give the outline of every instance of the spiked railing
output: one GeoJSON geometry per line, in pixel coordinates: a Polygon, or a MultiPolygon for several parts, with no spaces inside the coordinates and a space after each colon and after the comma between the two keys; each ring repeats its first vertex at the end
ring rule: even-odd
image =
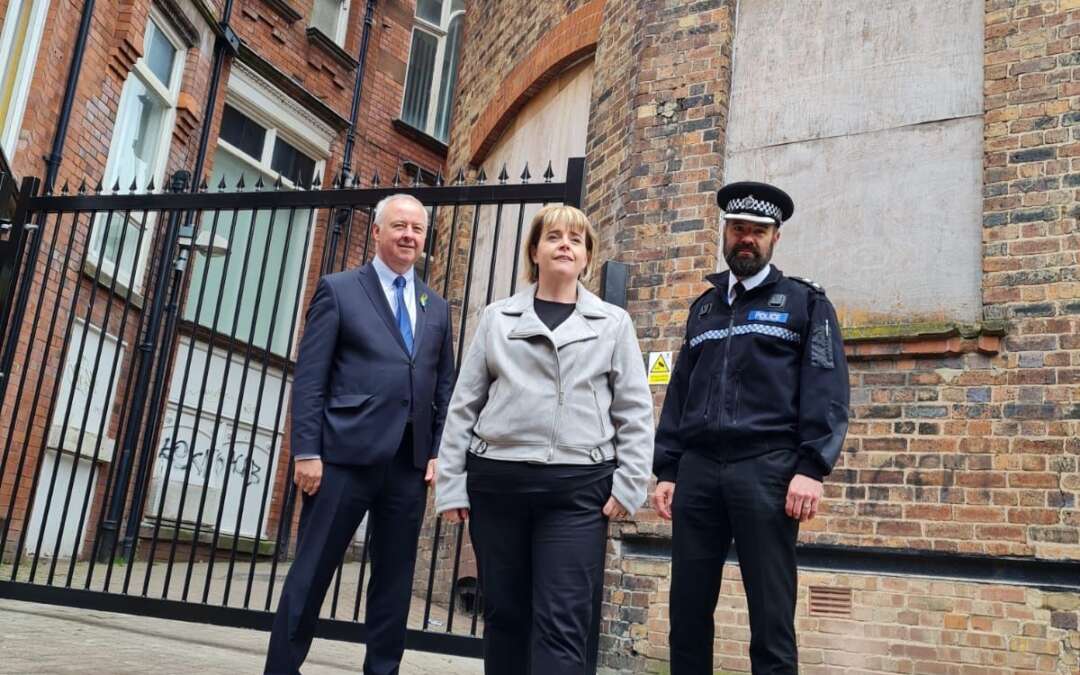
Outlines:
{"type": "MultiPolygon", "coordinates": [[[[0,527],[0,596],[50,598],[55,602],[226,624],[268,627],[280,573],[291,549],[297,499],[285,436],[286,408],[305,296],[317,276],[362,264],[373,254],[370,226],[377,202],[394,193],[410,193],[426,205],[431,226],[418,274],[451,301],[458,363],[478,312],[476,305],[515,292],[524,219],[548,202],[580,205],[585,161],[573,158],[566,166],[566,180],[557,183],[551,162],[537,182],[525,164],[516,183],[504,164],[492,182],[483,167],[470,176],[461,168],[450,179],[397,168],[388,186],[376,171],[367,181],[355,174],[305,180],[257,175],[201,176],[193,190],[184,174],[162,185],[82,179],[40,196],[38,180],[25,179],[0,244],[0,301],[1,370],[0,399],[8,433],[0,440],[0,480],[6,480],[0,527]]],[[[468,551],[465,528],[435,521],[425,524],[424,556],[416,570],[425,593],[422,625],[409,633],[409,647],[478,655],[479,604],[464,556],[468,551]]],[[[360,536],[358,559],[339,568],[321,635],[356,635],[367,565],[367,540],[360,536]],[[351,603],[352,617],[339,617],[339,600],[351,603]]]]}

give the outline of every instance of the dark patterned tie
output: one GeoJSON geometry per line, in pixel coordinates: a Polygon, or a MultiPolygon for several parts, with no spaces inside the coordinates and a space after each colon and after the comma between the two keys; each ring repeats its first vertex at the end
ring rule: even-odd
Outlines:
{"type": "Polygon", "coordinates": [[[741,281],[735,284],[732,288],[733,300],[731,304],[733,305],[738,302],[739,298],[744,294],[746,290],[744,286],[741,281]]]}

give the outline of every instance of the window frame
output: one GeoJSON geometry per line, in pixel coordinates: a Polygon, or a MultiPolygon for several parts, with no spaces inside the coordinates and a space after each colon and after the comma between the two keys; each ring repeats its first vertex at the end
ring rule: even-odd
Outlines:
{"type": "MultiPolygon", "coordinates": [[[[443,0],[441,21],[441,25],[436,25],[414,13],[414,24],[410,32],[409,43],[410,53],[406,68],[406,80],[404,84],[400,113],[404,122],[405,93],[409,90],[410,80],[409,75],[413,57],[412,50],[416,32],[420,31],[436,39],[436,48],[429,90],[429,98],[425,124],[423,128],[407,123],[433,138],[445,143],[447,141],[435,135],[438,116],[439,94],[442,87],[443,66],[446,54],[447,39],[452,21],[458,16],[465,14],[465,8],[453,10],[453,0],[443,0]]],[[[449,104],[453,106],[453,96],[449,104]]]]}
{"type": "MultiPolygon", "coordinates": [[[[51,0],[25,0],[31,3],[30,13],[27,29],[28,36],[24,36],[22,57],[16,67],[14,86],[7,116],[0,131],[0,147],[10,160],[14,158],[31,85],[36,69],[36,64],[51,3],[51,0]]],[[[10,60],[15,38],[16,21],[11,20],[17,8],[21,8],[21,3],[12,2],[7,7],[0,33],[0,63],[6,63],[10,60]]]]}
{"type": "MultiPolygon", "coordinates": [[[[343,47],[348,30],[348,18],[351,7],[351,0],[341,0],[341,6],[334,28],[334,34],[325,34],[336,44],[343,47]]],[[[308,21],[309,27],[314,28],[319,31],[324,32],[322,28],[313,24],[312,19],[314,18],[315,4],[320,0],[314,0],[312,6],[312,11],[308,21]]]]}
{"type": "MultiPolygon", "coordinates": [[[[304,110],[300,104],[242,63],[235,62],[226,89],[224,103],[266,129],[260,156],[256,158],[220,137],[216,139],[218,147],[238,162],[275,181],[280,177],[284,188],[298,189],[291,178],[280,174],[271,167],[274,145],[279,137],[315,161],[313,176],[323,180],[327,162],[331,156],[331,147],[337,135],[333,129],[304,110]]],[[[295,356],[299,349],[298,338],[303,317],[299,311],[291,329],[292,353],[280,355],[274,352],[272,335],[264,349],[271,359],[282,358],[287,364],[295,364],[295,356]]],[[[311,253],[318,228],[312,226],[307,233],[308,258],[301,262],[303,270],[300,276],[300,297],[305,297],[312,263],[311,253]]],[[[181,309],[182,321],[185,326],[196,333],[203,328],[198,317],[188,318],[181,309]]],[[[235,183],[226,187],[234,189],[235,183]]]]}
{"type": "MultiPolygon", "coordinates": [[[[126,107],[131,104],[133,93],[132,78],[137,78],[143,86],[166,104],[158,137],[158,152],[150,174],[156,186],[162,186],[169,157],[188,49],[181,37],[169,24],[167,19],[156,7],[152,7],[143,34],[143,55],[136,61],[124,82],[118,106],[102,183],[108,190],[116,182],[119,168],[118,149],[117,144],[122,135],[120,128],[126,107]],[[176,49],[168,88],[164,86],[146,63],[147,41],[152,26],[176,49]]],[[[105,216],[99,213],[95,220],[86,259],[91,272],[96,272],[114,282],[118,291],[141,295],[153,236],[144,235],[134,262],[133,272],[128,279],[123,278],[124,268],[117,269],[117,261],[108,259],[103,255],[105,216]]],[[[158,213],[147,212],[144,218],[133,212],[127,215],[128,221],[124,226],[132,225],[131,219],[139,218],[144,232],[153,234],[158,213]]],[[[120,188],[123,192],[129,187],[121,184],[120,188]]],[[[136,186],[143,191],[146,186],[136,186]]]]}

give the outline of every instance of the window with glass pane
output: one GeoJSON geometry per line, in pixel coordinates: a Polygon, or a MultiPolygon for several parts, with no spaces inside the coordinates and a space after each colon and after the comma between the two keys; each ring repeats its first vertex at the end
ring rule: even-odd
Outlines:
{"type": "Polygon", "coordinates": [[[416,16],[429,22],[436,25],[440,25],[442,21],[443,0],[418,0],[416,6],[416,16]]]}
{"type": "Polygon", "coordinates": [[[0,62],[0,119],[6,120],[8,110],[13,98],[20,64],[23,56],[22,50],[29,27],[32,4],[29,0],[15,1],[7,11],[8,20],[13,22],[14,33],[10,36],[10,47],[3,62],[0,62]]]}
{"type": "Polygon", "coordinates": [[[325,35],[336,41],[340,22],[344,13],[344,0],[314,0],[310,25],[318,29],[325,35]]]}
{"type": "MultiPolygon", "coordinates": [[[[184,318],[245,343],[285,356],[293,324],[292,312],[304,263],[303,256],[311,215],[311,210],[279,209],[217,213],[215,234],[229,241],[228,254],[208,259],[201,252],[194,255],[190,285],[184,309],[184,318]],[[200,296],[204,297],[197,317],[196,312],[200,296]],[[215,310],[220,297],[220,305],[215,326],[215,310]]],[[[274,179],[223,147],[215,153],[211,183],[216,185],[223,177],[229,186],[235,186],[242,173],[248,186],[261,176],[266,184],[274,179]]],[[[214,215],[207,212],[199,228],[209,231],[214,227],[214,215]]]]}
{"type": "Polygon", "coordinates": [[[174,62],[177,50],[152,21],[148,27],[147,35],[145,40],[146,46],[146,53],[145,57],[147,66],[167,90],[171,87],[174,62]]]}
{"type": "Polygon", "coordinates": [[[436,37],[422,30],[414,29],[402,114],[402,119],[409,124],[421,130],[426,130],[435,59],[438,42],[436,37]]]}
{"type": "Polygon", "coordinates": [[[435,137],[445,141],[448,137],[452,111],[453,95],[456,83],[463,21],[463,15],[459,14],[451,22],[446,42],[436,120],[435,137]]]}
{"type": "MultiPolygon", "coordinates": [[[[146,189],[157,167],[160,154],[163,150],[163,125],[168,106],[138,75],[132,74],[127,83],[115,129],[112,153],[112,182],[125,190],[134,183],[138,189],[146,189]]],[[[110,218],[101,220],[98,225],[98,239],[101,258],[112,266],[119,282],[130,287],[138,260],[139,234],[144,217],[141,213],[116,213],[110,218]]]]}
{"type": "Polygon", "coordinates": [[[220,128],[219,137],[256,160],[260,159],[265,141],[266,129],[232,107],[225,105],[220,128]]]}
{"type": "Polygon", "coordinates": [[[416,6],[417,25],[413,29],[401,118],[406,123],[444,142],[448,139],[461,45],[464,11],[464,0],[419,0],[416,6]]]}
{"type": "Polygon", "coordinates": [[[303,186],[309,186],[313,180],[315,168],[315,161],[302,153],[290,144],[277,137],[275,144],[271,164],[271,168],[286,178],[303,186]]]}
{"type": "Polygon", "coordinates": [[[0,143],[9,156],[13,155],[16,141],[23,119],[27,97],[45,23],[49,2],[45,0],[12,0],[7,5],[6,11],[0,14],[0,143]]]}

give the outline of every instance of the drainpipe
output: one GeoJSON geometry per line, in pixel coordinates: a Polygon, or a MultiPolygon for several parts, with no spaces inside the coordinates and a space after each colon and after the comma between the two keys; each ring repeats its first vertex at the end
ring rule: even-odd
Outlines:
{"type": "MultiPolygon", "coordinates": [[[[376,0],[367,0],[364,23],[356,66],[354,88],[351,106],[349,127],[346,136],[341,171],[342,184],[346,186],[352,172],[351,157],[355,144],[366,59],[376,4],[376,0]]],[[[325,249],[321,272],[325,274],[333,271],[338,246],[344,226],[351,221],[353,210],[347,207],[336,209],[330,219],[333,223],[325,249]]],[[[347,252],[344,253],[343,262],[347,259],[347,252]]]]}
{"type": "Polygon", "coordinates": [[[44,158],[46,163],[46,174],[44,182],[44,190],[46,194],[52,192],[62,159],[71,112],[73,108],[77,85],[90,29],[90,25],[95,5],[95,0],[86,0],[83,5],[80,24],[68,73],[64,96],[50,154],[44,158]]]}
{"type": "MultiPolygon", "coordinates": [[[[154,408],[159,405],[165,379],[162,369],[168,360],[165,351],[170,345],[173,321],[169,318],[177,310],[176,297],[183,280],[188,245],[194,240],[194,209],[182,218],[174,212],[164,233],[162,253],[168,257],[177,248],[177,257],[171,266],[161,262],[150,295],[152,302],[136,366],[136,387],[128,427],[124,434],[115,487],[102,524],[97,557],[100,562],[108,561],[116,547],[125,508],[128,485],[135,466],[138,440],[147,402],[154,408]],[[160,346],[162,350],[157,376],[153,381],[155,355],[160,346]],[[166,292],[170,294],[168,305],[163,304],[166,292]],[[161,334],[162,324],[167,321],[165,333],[161,334]]],[[[209,136],[225,59],[238,53],[240,40],[229,25],[234,0],[226,0],[218,26],[210,81],[190,189],[193,193],[199,190],[209,144],[209,136]]],[[[135,551],[150,463],[147,458],[152,450],[150,443],[156,432],[157,410],[151,408],[150,423],[145,431],[141,456],[133,487],[131,512],[128,517],[120,549],[125,560],[131,561],[135,551]]],[[[186,191],[187,171],[177,171],[171,184],[174,192],[186,191]]]]}

